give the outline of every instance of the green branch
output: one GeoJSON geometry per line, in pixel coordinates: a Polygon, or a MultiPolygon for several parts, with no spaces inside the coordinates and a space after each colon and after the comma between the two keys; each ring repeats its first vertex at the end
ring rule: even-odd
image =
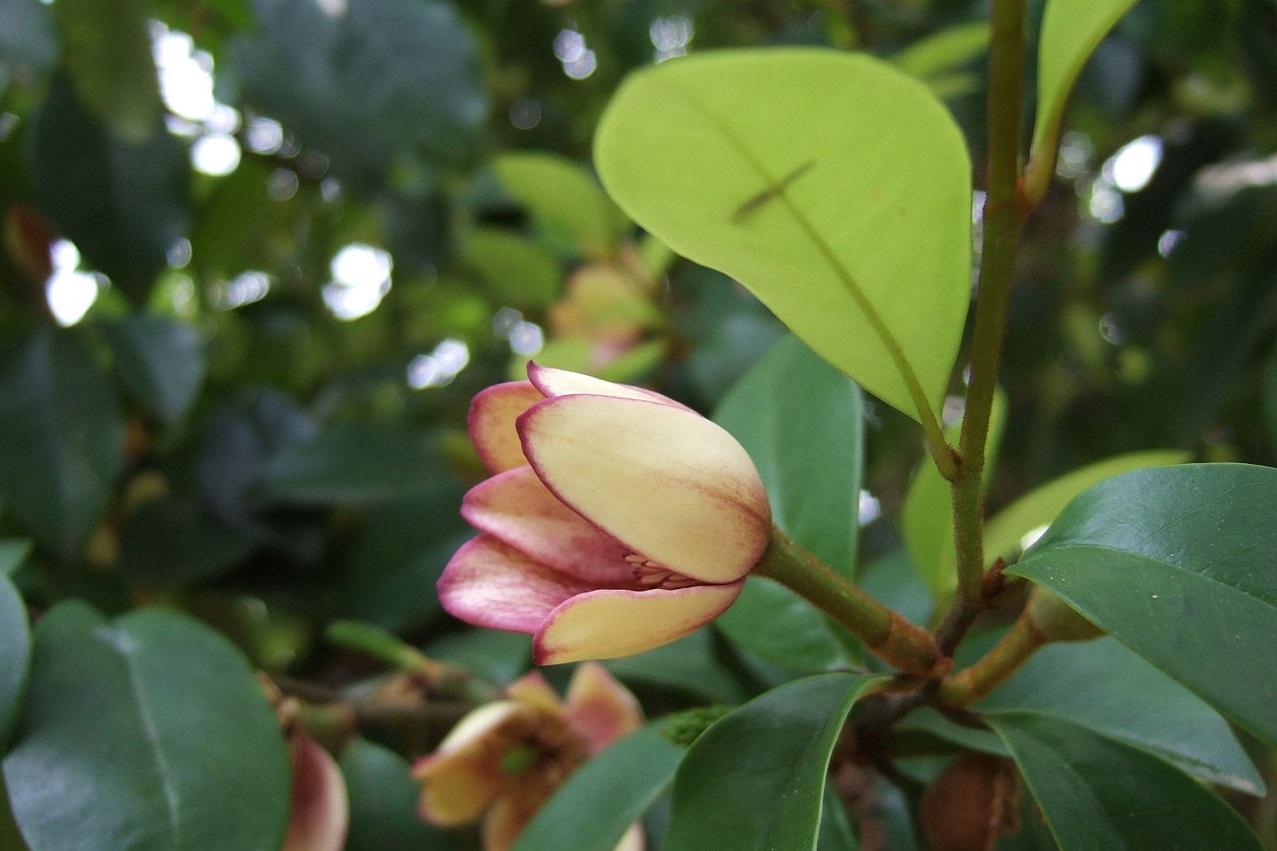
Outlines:
{"type": "Polygon", "coordinates": [[[840,623],[860,639],[871,652],[905,672],[936,675],[945,661],[931,634],[906,620],[902,616],[873,599],[777,529],[773,527],[772,541],[762,560],[754,569],[754,573],[773,579],[803,597],[840,623]]]}
{"type": "Polygon", "coordinates": [[[981,263],[971,354],[971,376],[959,444],[961,467],[952,487],[958,586],[953,608],[941,633],[941,647],[949,652],[983,606],[982,580],[984,571],[982,482],[991,410],[1000,367],[1004,333],[1019,236],[1025,210],[1019,190],[1025,18],[1024,0],[995,0],[992,12],[987,125],[988,155],[981,263]]]}

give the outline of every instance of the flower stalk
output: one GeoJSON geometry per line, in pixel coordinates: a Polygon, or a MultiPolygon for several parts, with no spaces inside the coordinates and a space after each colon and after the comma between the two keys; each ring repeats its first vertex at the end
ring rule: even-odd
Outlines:
{"type": "Polygon", "coordinates": [[[904,619],[901,615],[881,604],[847,581],[822,561],[790,539],[780,529],[773,529],[771,544],[753,573],[773,579],[803,597],[844,626],[861,640],[870,651],[904,672],[925,675],[937,675],[947,662],[930,633],[904,619]]]}

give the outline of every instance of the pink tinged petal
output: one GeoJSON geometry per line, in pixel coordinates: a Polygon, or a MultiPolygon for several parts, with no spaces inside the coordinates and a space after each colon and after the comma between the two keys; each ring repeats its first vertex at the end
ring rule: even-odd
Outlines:
{"type": "Polygon", "coordinates": [[[617,740],[638,729],[643,723],[642,709],[634,696],[598,662],[586,662],[577,668],[568,686],[566,711],[569,721],[587,737],[592,755],[596,754],[617,740]]]}
{"type": "Polygon", "coordinates": [[[759,475],[744,448],[721,427],[689,411],[643,401],[583,395],[559,397],[540,402],[517,420],[525,454],[539,478],[561,501],[636,552],[680,574],[704,582],[729,583],[745,575],[762,556],[770,540],[770,508],[759,475]]]}
{"type": "Polygon", "coordinates": [[[515,429],[515,420],[527,409],[543,399],[542,393],[526,380],[494,385],[478,393],[472,401],[468,416],[468,430],[472,441],[481,459],[491,472],[496,473],[526,464],[515,429]]]}
{"type": "Polygon", "coordinates": [[[727,609],[740,593],[743,581],[722,585],[704,585],[674,590],[625,591],[621,590],[594,591],[572,598],[555,610],[534,638],[534,659],[537,664],[556,664],[594,659],[616,658],[636,654],[673,641],[709,622],[727,609]]]}
{"type": "Polygon", "coordinates": [[[564,706],[558,695],[539,672],[534,671],[525,675],[507,686],[505,691],[510,698],[526,705],[532,706],[556,716],[563,712],[564,706]]]}
{"type": "Polygon", "coordinates": [[[629,585],[633,578],[633,566],[624,561],[628,552],[620,542],[601,531],[563,503],[547,490],[530,467],[525,466],[493,476],[471,489],[463,501],[461,514],[471,525],[513,547],[534,560],[597,586],[629,585]]]}
{"type": "Polygon", "coordinates": [[[439,826],[458,826],[477,820],[503,786],[505,779],[499,766],[500,749],[491,745],[501,739],[501,730],[516,719],[524,710],[515,700],[489,703],[469,713],[456,725],[435,752],[417,761],[413,768],[413,776],[423,784],[420,812],[423,819],[439,826]]]}
{"type": "Polygon", "coordinates": [[[290,744],[293,773],[293,783],[289,824],[281,851],[341,851],[345,844],[349,820],[347,790],[342,773],[329,753],[304,732],[297,732],[292,735],[290,744]]]}
{"type": "Polygon", "coordinates": [[[454,616],[473,625],[518,632],[534,632],[554,609],[570,597],[591,589],[592,585],[543,565],[493,537],[482,534],[462,545],[448,563],[437,585],[438,597],[444,609],[454,616]]]}
{"type": "Polygon", "coordinates": [[[684,405],[657,392],[633,386],[611,382],[591,376],[551,367],[545,367],[530,361],[527,368],[530,382],[547,398],[582,394],[634,399],[665,404],[683,410],[690,410],[684,405]]]}

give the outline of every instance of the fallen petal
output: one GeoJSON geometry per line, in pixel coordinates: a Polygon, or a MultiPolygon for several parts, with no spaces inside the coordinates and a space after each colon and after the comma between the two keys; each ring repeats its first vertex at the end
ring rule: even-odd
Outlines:
{"type": "Polygon", "coordinates": [[[534,560],[597,586],[616,586],[628,584],[632,579],[633,567],[624,560],[628,552],[620,542],[599,530],[549,492],[531,468],[524,466],[491,477],[470,490],[463,501],[461,514],[470,524],[520,551],[534,560]]]}
{"type": "Polygon", "coordinates": [[[481,459],[491,472],[497,473],[527,464],[515,430],[516,418],[545,397],[529,381],[520,381],[499,384],[489,387],[477,394],[471,402],[467,422],[470,437],[481,459]]]}
{"type": "Polygon", "coordinates": [[[744,581],[721,585],[703,585],[674,590],[625,591],[615,590],[592,591],[572,598],[556,609],[534,637],[534,659],[537,664],[555,664],[593,659],[615,658],[636,654],[673,641],[712,620],[728,608],[740,593],[744,581]]]}
{"type": "Polygon", "coordinates": [[[637,400],[583,395],[547,399],[530,409],[517,420],[525,454],[539,478],[562,501],[634,551],[682,575],[706,582],[732,582],[746,574],[762,556],[770,539],[770,508],[760,478],[746,451],[724,429],[694,413],[666,405],[637,400]]]}
{"type": "Polygon", "coordinates": [[[590,590],[593,586],[536,562],[517,550],[490,536],[482,534],[462,545],[448,563],[437,585],[438,597],[444,609],[454,616],[474,625],[519,632],[534,632],[556,607],[572,596],[590,590]]]}
{"type": "Polygon", "coordinates": [[[657,392],[633,386],[611,382],[584,374],[543,366],[530,361],[527,368],[530,382],[547,398],[581,394],[633,399],[662,403],[683,410],[690,410],[684,405],[657,392]]]}
{"type": "Polygon", "coordinates": [[[635,697],[600,664],[592,661],[583,663],[575,671],[568,687],[566,706],[567,715],[571,723],[584,733],[590,745],[591,753],[596,754],[617,740],[638,729],[643,723],[643,711],[635,697]]]}

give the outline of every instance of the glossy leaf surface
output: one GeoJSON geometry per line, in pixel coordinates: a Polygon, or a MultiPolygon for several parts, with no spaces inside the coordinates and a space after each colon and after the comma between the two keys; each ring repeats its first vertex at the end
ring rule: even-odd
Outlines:
{"type": "Polygon", "coordinates": [[[1012,572],[1052,589],[1077,610],[1220,710],[1224,715],[1269,743],[1277,743],[1277,663],[1272,652],[1273,635],[1277,635],[1277,572],[1272,568],[1277,536],[1277,470],[1240,464],[1203,464],[1135,471],[1103,482],[1075,499],[1012,572]]]}
{"type": "MultiPolygon", "coordinates": [[[[783,338],[737,383],[720,404],[714,419],[740,441],[755,462],[768,493],[774,523],[799,543],[849,577],[854,561],[863,447],[863,417],[859,389],[792,336],[783,338]]],[[[819,671],[847,662],[835,630],[817,609],[782,586],[763,578],[751,577],[739,599],[716,623],[729,637],[762,658],[800,670],[819,671]]]]}
{"type": "Polygon", "coordinates": [[[795,680],[763,694],[713,725],[697,739],[683,760],[675,779],[672,823],[665,847],[669,851],[688,851],[715,847],[739,849],[811,848],[816,841],[820,825],[827,766],[832,749],[853,702],[875,682],[874,678],[834,673],[795,680]]]}
{"type": "Polygon", "coordinates": [[[39,330],[24,340],[0,368],[0,429],[8,438],[0,442],[0,489],[12,514],[21,519],[39,543],[64,557],[76,556],[109,504],[123,460],[123,425],[118,405],[87,347],[70,331],[39,330]]]}
{"type": "Polygon", "coordinates": [[[651,67],[629,75],[602,118],[595,142],[596,165],[610,194],[637,222],[689,258],[727,273],[750,289],[812,349],[888,403],[917,419],[921,408],[935,409],[948,383],[969,302],[970,167],[963,140],[948,113],[923,84],[871,57],[817,50],[782,49],[715,53],[651,67]]]}
{"type": "Polygon", "coordinates": [[[31,639],[27,613],[23,600],[7,575],[0,574],[0,751],[7,746],[10,733],[20,711],[28,672],[31,649],[31,639]]]}
{"type": "Polygon", "coordinates": [[[667,740],[660,730],[661,722],[656,722],[617,742],[579,768],[542,808],[521,835],[513,851],[554,851],[569,848],[579,851],[612,851],[631,824],[639,819],[652,802],[671,783],[685,749],[667,740]]]}
{"type": "Polygon", "coordinates": [[[278,724],[258,681],[244,659],[223,637],[185,617],[156,610],[133,612],[111,623],[83,603],[69,602],[58,606],[39,621],[23,719],[3,767],[15,817],[32,851],[74,851],[115,847],[171,851],[175,849],[278,848],[288,816],[290,768],[278,724]]]}
{"type": "Polygon", "coordinates": [[[1241,851],[1260,848],[1258,841],[1236,812],[1205,787],[1148,753],[1102,737],[1067,721],[1024,712],[989,718],[989,722],[1007,746],[1062,851],[1098,849],[1185,849],[1226,848],[1241,851]]]}
{"type": "Polygon", "coordinates": [[[171,424],[180,420],[192,405],[200,389],[205,373],[205,357],[198,331],[191,325],[151,316],[136,316],[104,323],[102,327],[114,352],[118,372],[127,389],[143,406],[159,415],[164,422],[171,424]]]}
{"type": "Polygon", "coordinates": [[[1051,523],[1078,494],[1108,478],[1134,470],[1180,464],[1189,460],[1189,453],[1176,450],[1155,450],[1125,454],[1102,460],[1070,472],[1040,486],[1014,502],[992,518],[986,526],[985,543],[986,559],[991,560],[999,556],[1010,556],[1021,547],[1024,536],[1051,523]]]}
{"type": "Polygon", "coordinates": [[[410,764],[396,753],[363,738],[355,738],[342,751],[339,763],[349,798],[349,826],[345,851],[398,851],[411,848],[431,849],[435,851],[460,851],[478,846],[466,833],[444,831],[423,821],[417,814],[421,786],[412,778],[410,764]]]}

